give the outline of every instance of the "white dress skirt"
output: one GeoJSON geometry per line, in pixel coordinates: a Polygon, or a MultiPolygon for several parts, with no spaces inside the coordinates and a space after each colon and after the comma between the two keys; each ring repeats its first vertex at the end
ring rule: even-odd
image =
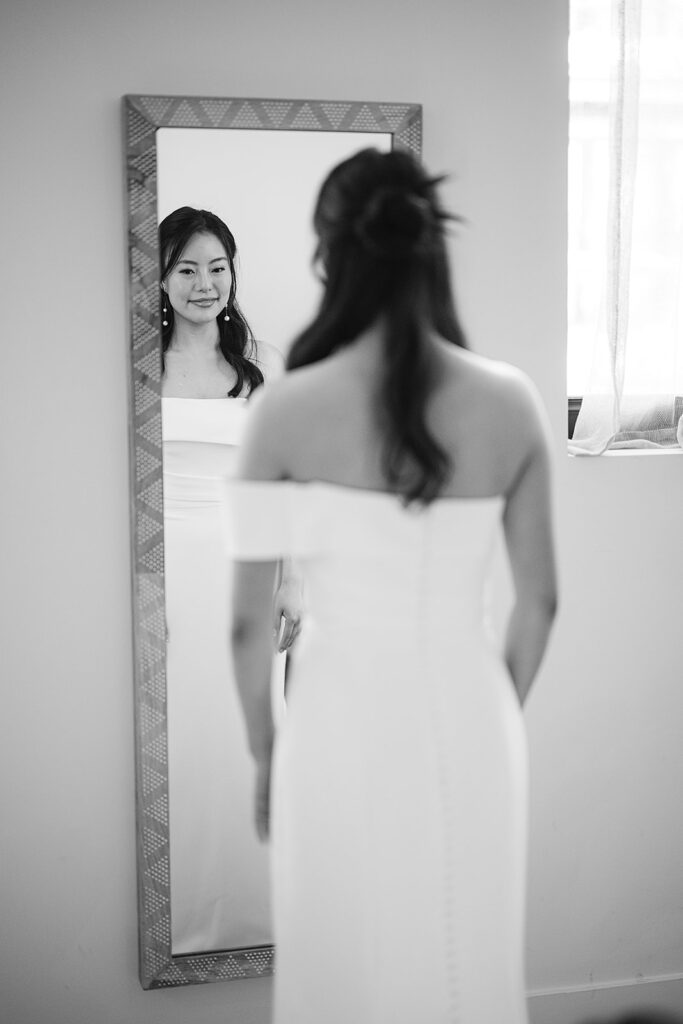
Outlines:
{"type": "MultiPolygon", "coordinates": [[[[232,568],[226,556],[222,523],[222,481],[232,473],[247,414],[245,398],[215,400],[162,398],[166,613],[170,860],[172,949],[175,954],[271,944],[273,940],[268,852],[254,833],[251,792],[254,771],[235,684],[230,645],[232,568]]],[[[278,659],[279,682],[282,687],[282,659],[278,659]]]]}
{"type": "Polygon", "coordinates": [[[321,483],[282,483],[228,484],[226,504],[235,554],[244,559],[298,558],[305,571],[308,620],[295,652],[284,721],[278,730],[273,769],[271,840],[275,939],[275,1024],[527,1024],[523,960],[527,818],[527,755],[522,715],[514,688],[488,628],[485,597],[488,569],[503,509],[503,499],[439,499],[423,512],[405,508],[391,495],[321,483]]]}

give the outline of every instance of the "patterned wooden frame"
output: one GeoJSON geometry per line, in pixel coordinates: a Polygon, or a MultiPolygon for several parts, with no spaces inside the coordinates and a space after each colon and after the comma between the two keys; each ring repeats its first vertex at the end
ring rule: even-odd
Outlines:
{"type": "Polygon", "coordinates": [[[160,380],[159,269],[157,234],[157,176],[156,130],[163,127],[364,132],[391,133],[393,146],[421,154],[422,106],[404,103],[182,97],[133,95],[123,98],[127,183],[130,325],[130,437],[135,689],[135,720],[139,934],[139,965],[141,985],[146,989],[246,977],[263,977],[273,972],[273,946],[174,956],[171,950],[164,588],[164,556],[160,380]]]}

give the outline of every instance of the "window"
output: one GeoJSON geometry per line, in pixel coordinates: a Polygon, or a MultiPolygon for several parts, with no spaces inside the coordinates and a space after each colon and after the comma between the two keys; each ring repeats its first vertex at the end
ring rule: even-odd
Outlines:
{"type": "Polygon", "coordinates": [[[568,390],[571,414],[584,400],[577,426],[585,447],[580,453],[598,454],[610,447],[677,445],[675,411],[681,416],[683,388],[683,58],[683,3],[676,0],[571,0],[568,246],[568,390]],[[595,433],[596,417],[605,421],[595,433]],[[590,403],[592,419],[583,414],[590,403]]]}

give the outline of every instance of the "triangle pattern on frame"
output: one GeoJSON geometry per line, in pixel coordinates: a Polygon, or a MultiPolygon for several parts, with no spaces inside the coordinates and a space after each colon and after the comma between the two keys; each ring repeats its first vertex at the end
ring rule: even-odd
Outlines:
{"type": "Polygon", "coordinates": [[[263,101],[263,109],[272,126],[276,128],[280,127],[285,121],[292,108],[293,103],[286,101],[279,102],[277,101],[263,101]]]}
{"type": "Polygon", "coordinates": [[[216,127],[229,121],[228,114],[233,104],[233,100],[211,99],[207,99],[199,101],[199,108],[206,116],[211,126],[216,127]]]}
{"type": "Polygon", "coordinates": [[[264,128],[263,120],[254,107],[249,101],[245,101],[242,106],[235,115],[232,121],[231,127],[236,128],[264,128]]]}
{"type": "Polygon", "coordinates": [[[172,114],[170,120],[170,126],[177,127],[201,127],[202,121],[195,108],[195,102],[187,99],[181,102],[177,108],[172,114]]]}
{"type": "Polygon", "coordinates": [[[379,109],[386,121],[388,127],[393,131],[397,129],[405,119],[409,112],[410,108],[408,105],[399,105],[393,104],[389,105],[379,103],[379,109]]]}
{"type": "Polygon", "coordinates": [[[162,125],[168,112],[172,107],[174,101],[174,97],[156,96],[143,96],[138,99],[139,104],[147,114],[154,125],[162,125]]]}
{"type": "Polygon", "coordinates": [[[384,128],[380,121],[367,104],[363,104],[358,112],[353,118],[351,125],[351,129],[361,131],[380,131],[384,128]]]}
{"type": "Polygon", "coordinates": [[[128,143],[129,149],[137,147],[145,140],[149,137],[154,138],[155,126],[143,117],[138,110],[129,105],[127,109],[127,125],[128,143]]]}
{"type": "Polygon", "coordinates": [[[332,127],[336,130],[340,129],[352,107],[352,103],[328,102],[322,102],[321,107],[324,114],[328,119],[332,127]]]}
{"type": "Polygon", "coordinates": [[[319,118],[314,112],[309,103],[304,102],[294,117],[291,122],[290,127],[294,129],[305,129],[312,130],[319,129],[321,126],[319,118]]]}

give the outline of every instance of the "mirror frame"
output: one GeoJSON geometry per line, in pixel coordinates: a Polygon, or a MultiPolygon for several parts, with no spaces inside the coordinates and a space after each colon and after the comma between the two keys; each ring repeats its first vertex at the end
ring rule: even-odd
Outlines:
{"type": "Polygon", "coordinates": [[[177,955],[171,953],[170,866],[169,850],[164,561],[161,411],[161,336],[159,318],[159,264],[157,218],[157,129],[167,127],[226,129],[380,132],[392,135],[392,147],[421,155],[422,109],[420,104],[143,95],[126,95],[123,100],[127,187],[130,359],[130,455],[134,666],[136,807],[140,981],[144,989],[268,975],[273,973],[274,949],[273,945],[177,955]]]}

